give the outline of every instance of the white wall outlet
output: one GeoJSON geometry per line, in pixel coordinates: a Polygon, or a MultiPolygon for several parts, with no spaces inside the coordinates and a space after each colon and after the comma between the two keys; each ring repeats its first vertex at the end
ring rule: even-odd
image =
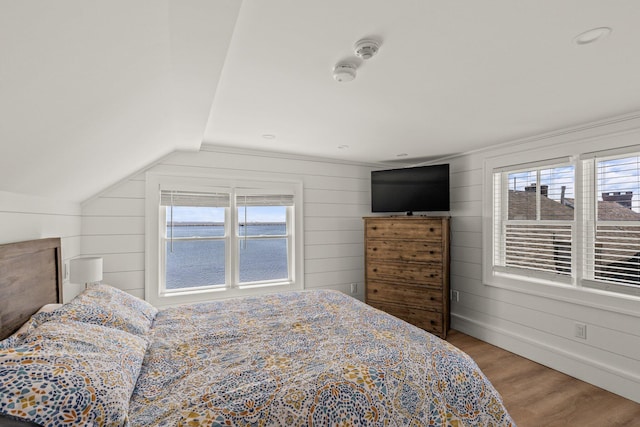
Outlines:
{"type": "Polygon", "coordinates": [[[575,337],[587,340],[587,325],[585,324],[576,322],[575,325],[575,337]]]}
{"type": "Polygon", "coordinates": [[[357,292],[357,283],[351,283],[350,288],[352,294],[356,294],[357,292]]]}
{"type": "Polygon", "coordinates": [[[459,302],[460,295],[458,290],[451,290],[451,301],[458,302],[459,302]]]}

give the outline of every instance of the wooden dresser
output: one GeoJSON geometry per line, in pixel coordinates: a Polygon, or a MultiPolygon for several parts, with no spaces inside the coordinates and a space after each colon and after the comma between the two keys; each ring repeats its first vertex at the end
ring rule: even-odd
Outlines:
{"type": "Polygon", "coordinates": [[[366,303],[391,314],[445,339],[449,326],[449,217],[403,216],[392,217],[365,217],[365,263],[366,303]]]}

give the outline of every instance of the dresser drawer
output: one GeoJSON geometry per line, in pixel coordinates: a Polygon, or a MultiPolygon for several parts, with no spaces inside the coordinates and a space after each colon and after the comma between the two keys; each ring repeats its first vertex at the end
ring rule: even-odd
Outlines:
{"type": "Polygon", "coordinates": [[[446,331],[444,331],[443,321],[444,315],[440,312],[428,311],[412,307],[374,302],[372,301],[369,305],[401,319],[418,327],[441,337],[446,337],[446,331]]]}
{"type": "Polygon", "coordinates": [[[387,219],[367,219],[365,232],[367,238],[398,239],[417,239],[431,241],[441,241],[442,237],[442,223],[440,219],[421,219],[406,219],[391,221],[387,219]]]}
{"type": "Polygon", "coordinates": [[[376,259],[380,260],[410,262],[437,263],[442,263],[442,249],[441,245],[420,241],[381,240],[375,239],[368,239],[366,242],[366,256],[368,260],[372,260],[376,259]]]}
{"type": "Polygon", "coordinates": [[[411,263],[375,262],[369,262],[366,267],[367,281],[384,281],[394,283],[405,283],[415,285],[419,285],[437,287],[442,287],[443,273],[443,268],[442,264],[436,262],[427,264],[411,263]]]}
{"type": "Polygon", "coordinates": [[[394,303],[418,308],[423,310],[436,311],[441,311],[443,306],[443,299],[442,290],[431,289],[418,286],[392,284],[375,282],[367,282],[366,294],[367,302],[390,303],[394,303]]]}

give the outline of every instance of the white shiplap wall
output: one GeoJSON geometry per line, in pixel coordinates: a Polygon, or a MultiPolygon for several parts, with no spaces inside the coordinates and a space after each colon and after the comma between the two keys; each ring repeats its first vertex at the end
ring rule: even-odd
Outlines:
{"type": "Polygon", "coordinates": [[[145,193],[145,175],[147,171],[172,174],[199,175],[205,174],[252,178],[267,175],[285,180],[298,180],[303,182],[305,287],[338,289],[350,294],[350,283],[358,283],[358,292],[353,296],[364,299],[363,225],[362,218],[370,213],[369,187],[371,166],[319,159],[259,152],[241,151],[205,145],[200,152],[175,152],[149,168],[111,188],[83,204],[82,215],[82,254],[104,256],[104,282],[118,287],[140,297],[144,297],[145,193]]]}
{"type": "Polygon", "coordinates": [[[543,136],[526,141],[518,141],[488,150],[450,159],[452,184],[452,245],[451,288],[460,291],[460,302],[452,302],[452,327],[486,341],[634,400],[640,403],[640,299],[602,295],[585,290],[533,285],[529,290],[501,288],[483,285],[483,197],[487,197],[486,170],[493,159],[510,156],[520,160],[514,164],[588,150],[599,150],[640,144],[640,118],[633,117],[629,119],[596,124],[543,136]],[[587,324],[587,339],[583,340],[574,336],[576,322],[587,324]]]}
{"type": "MultiPolygon", "coordinates": [[[[62,255],[64,263],[64,270],[68,269],[68,261],[80,254],[81,238],[81,211],[80,204],[35,196],[12,193],[0,191],[0,244],[53,237],[61,237],[62,255]]],[[[63,288],[64,301],[70,300],[80,289],[69,283],[65,277],[63,288]]]]}
{"type": "MultiPolygon", "coordinates": [[[[452,327],[559,370],[640,402],[640,301],[621,301],[618,308],[616,298],[609,298],[601,307],[581,301],[581,296],[551,290],[538,294],[483,285],[483,213],[485,165],[490,158],[519,151],[522,161],[529,161],[529,154],[543,150],[553,151],[554,147],[579,146],[585,141],[602,148],[638,144],[640,136],[633,134],[632,128],[640,129],[640,120],[634,119],[596,125],[509,144],[451,159],[452,242],[451,288],[460,291],[460,302],[452,302],[452,327]],[[588,324],[588,340],[582,341],[573,336],[575,321],[588,324]]],[[[369,215],[369,174],[374,166],[341,163],[327,160],[235,150],[206,146],[198,153],[175,152],[146,170],[154,172],[243,176],[266,174],[279,176],[286,180],[301,180],[304,186],[305,284],[307,288],[333,288],[348,292],[350,282],[359,283],[357,298],[363,299],[363,233],[361,216],[369,215]]],[[[141,297],[144,293],[144,220],[145,170],[84,203],[82,211],[82,255],[104,255],[105,281],[141,297]]]]}

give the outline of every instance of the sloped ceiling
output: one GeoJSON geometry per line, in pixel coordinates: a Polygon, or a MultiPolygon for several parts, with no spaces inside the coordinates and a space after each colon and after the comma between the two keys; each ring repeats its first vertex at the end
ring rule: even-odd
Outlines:
{"type": "Polygon", "coordinates": [[[415,163],[607,118],[640,111],[640,2],[633,0],[484,1],[384,0],[317,1],[297,0],[93,0],[0,0],[0,190],[81,201],[176,149],[198,149],[201,143],[329,157],[354,161],[415,163]],[[353,44],[365,36],[381,41],[379,53],[367,62],[354,57],[353,44]],[[343,59],[358,66],[356,80],[340,84],[332,79],[332,68],[343,59]],[[612,28],[611,35],[595,43],[578,46],[573,38],[584,31],[601,26],[612,28]]]}
{"type": "Polygon", "coordinates": [[[173,150],[199,148],[215,91],[241,3],[234,0],[146,0],[126,1],[46,0],[4,1],[0,5],[0,190],[78,201],[85,199],[173,150]]]}

